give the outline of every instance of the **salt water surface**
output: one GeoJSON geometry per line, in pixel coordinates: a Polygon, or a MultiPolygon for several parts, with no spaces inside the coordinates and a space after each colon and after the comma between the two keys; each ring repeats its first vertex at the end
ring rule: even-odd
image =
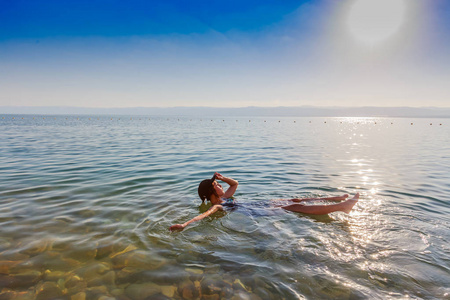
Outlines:
{"type": "Polygon", "coordinates": [[[197,117],[1,115],[0,120],[0,299],[413,299],[450,299],[450,119],[366,118],[267,118],[197,117]],[[169,226],[185,222],[206,210],[197,194],[199,181],[211,177],[215,171],[238,180],[240,184],[234,199],[241,205],[233,211],[219,212],[178,232],[169,232],[169,226]],[[313,216],[283,211],[270,205],[271,199],[352,194],[361,193],[360,200],[350,214],[338,212],[322,216],[313,216]]]}

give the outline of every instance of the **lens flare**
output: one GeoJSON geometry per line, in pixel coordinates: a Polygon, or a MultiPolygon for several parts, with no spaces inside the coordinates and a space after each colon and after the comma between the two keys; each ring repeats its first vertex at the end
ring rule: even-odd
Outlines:
{"type": "Polygon", "coordinates": [[[374,44],[383,41],[398,32],[404,21],[405,9],[405,4],[404,0],[356,0],[353,4],[350,9],[347,22],[350,31],[357,39],[369,44],[374,44]]]}

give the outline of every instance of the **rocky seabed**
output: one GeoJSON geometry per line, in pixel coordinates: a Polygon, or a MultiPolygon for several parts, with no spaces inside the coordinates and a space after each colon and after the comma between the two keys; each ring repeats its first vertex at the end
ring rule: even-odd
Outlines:
{"type": "MultiPolygon", "coordinates": [[[[168,259],[148,250],[142,250],[131,244],[118,251],[118,245],[103,246],[88,250],[66,249],[62,252],[56,242],[49,240],[39,240],[27,244],[21,251],[6,250],[0,253],[0,300],[51,299],[68,299],[73,300],[96,299],[102,300],[111,299],[137,300],[156,299],[276,299],[269,285],[262,279],[258,277],[254,278],[250,276],[238,278],[224,271],[217,264],[195,265],[185,265],[181,268],[177,258],[168,259]]],[[[9,243],[3,239],[3,246],[9,243]]]]}

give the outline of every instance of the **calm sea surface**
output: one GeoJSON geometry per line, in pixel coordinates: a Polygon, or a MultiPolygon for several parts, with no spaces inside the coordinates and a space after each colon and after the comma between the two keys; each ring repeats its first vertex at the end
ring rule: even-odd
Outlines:
{"type": "Polygon", "coordinates": [[[0,119],[0,299],[7,299],[305,299],[450,299],[450,119],[325,118],[234,118],[119,116],[64,116],[2,115],[0,119]],[[215,171],[238,180],[240,185],[234,199],[242,205],[232,211],[219,212],[178,232],[169,232],[169,225],[185,222],[208,209],[197,196],[197,186],[202,179],[210,178],[215,171]],[[312,216],[284,211],[270,205],[272,199],[308,196],[332,196],[361,193],[361,199],[350,214],[338,212],[323,216],[312,216]]]}

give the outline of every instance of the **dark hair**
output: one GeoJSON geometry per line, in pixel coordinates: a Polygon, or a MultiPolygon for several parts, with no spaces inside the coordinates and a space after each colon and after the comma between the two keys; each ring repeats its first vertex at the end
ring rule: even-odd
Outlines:
{"type": "Polygon", "coordinates": [[[200,197],[202,201],[208,200],[212,200],[210,198],[212,194],[216,194],[216,193],[212,184],[215,180],[215,175],[210,179],[206,179],[202,181],[199,185],[198,190],[199,197],[200,197]]]}

